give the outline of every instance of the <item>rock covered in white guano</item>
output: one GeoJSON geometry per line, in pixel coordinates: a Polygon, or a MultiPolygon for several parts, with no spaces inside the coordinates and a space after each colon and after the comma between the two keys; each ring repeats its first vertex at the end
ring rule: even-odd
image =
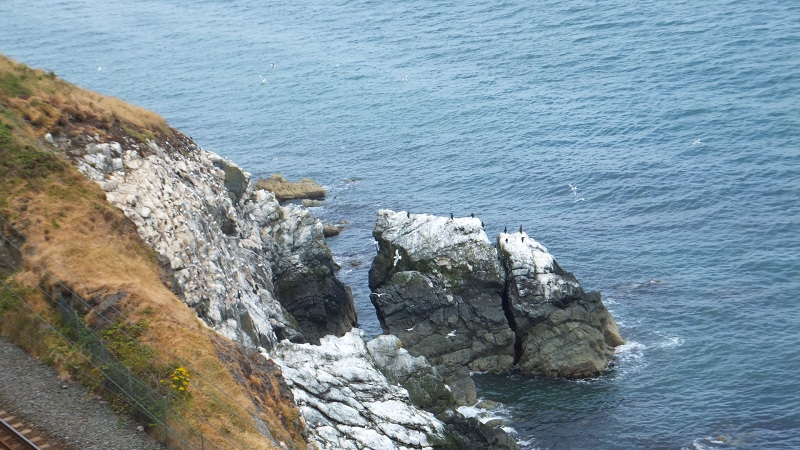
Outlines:
{"type": "MultiPolygon", "coordinates": [[[[301,412],[311,432],[311,441],[323,449],[386,449],[425,448],[446,440],[445,425],[430,413],[419,409],[411,403],[407,390],[386,377],[377,366],[359,329],[354,329],[341,337],[328,336],[321,339],[320,346],[283,342],[276,349],[276,357],[291,388],[301,412]]],[[[379,343],[372,346],[385,359],[399,358],[387,348],[379,343]]],[[[395,353],[402,351],[395,346],[395,353]]]]}
{"type": "Polygon", "coordinates": [[[480,220],[476,218],[449,218],[380,209],[373,235],[379,246],[378,254],[372,264],[369,275],[372,298],[385,333],[397,335],[412,354],[424,356],[447,377],[463,366],[476,371],[494,370],[507,371],[513,366],[515,337],[502,308],[503,278],[496,250],[485,234],[480,220]]]}
{"type": "Polygon", "coordinates": [[[457,369],[465,366],[472,370],[506,371],[517,365],[524,373],[577,378],[598,375],[609,363],[614,347],[622,342],[612,317],[603,304],[598,293],[585,293],[575,277],[561,269],[547,250],[524,233],[500,234],[496,247],[489,242],[478,218],[451,218],[380,210],[373,234],[378,243],[378,253],[370,270],[370,289],[384,332],[397,335],[412,354],[426,356],[445,376],[445,381],[456,387],[465,377],[456,377],[457,369]]]}
{"type": "Polygon", "coordinates": [[[282,304],[298,322],[301,330],[308,341],[314,343],[326,335],[340,336],[356,325],[357,317],[350,288],[337,279],[335,275],[336,268],[331,252],[324,239],[323,224],[312,216],[306,208],[291,204],[282,207],[280,220],[275,223],[271,232],[275,241],[274,251],[271,259],[275,292],[282,304]]]}
{"type": "Polygon", "coordinates": [[[603,304],[598,292],[585,292],[573,274],[563,270],[545,247],[522,233],[502,234],[498,237],[499,255],[507,273],[507,302],[519,342],[519,366],[522,372],[574,378],[594,376],[602,372],[608,363],[614,348],[624,342],[612,317],[603,304]]]}
{"type": "Polygon", "coordinates": [[[443,378],[430,364],[423,356],[415,357],[403,348],[399,338],[393,335],[379,335],[367,343],[367,349],[374,363],[390,382],[399,384],[406,389],[413,404],[435,414],[440,414],[457,406],[452,389],[446,385],[443,378]]]}
{"type": "Polygon", "coordinates": [[[329,321],[339,326],[327,325],[323,333],[343,334],[355,321],[354,312],[348,317],[347,303],[352,304],[352,297],[330,270],[333,264],[327,245],[316,230],[322,226],[308,214],[293,211],[287,214],[272,194],[265,191],[252,191],[246,186],[250,176],[235,164],[215,154],[198,148],[188,139],[144,144],[128,139],[123,142],[101,142],[89,137],[89,143],[83,147],[69,146],[67,153],[87,176],[101,185],[111,203],[118,207],[134,222],[141,237],[155,249],[160,259],[174,272],[174,287],[203,320],[226,336],[248,345],[260,345],[271,348],[281,339],[304,340],[303,331],[317,332],[317,323],[302,323],[288,313],[274,287],[276,266],[280,268],[281,280],[291,278],[293,271],[318,275],[317,285],[332,286],[336,294],[320,289],[321,295],[305,297],[305,305],[331,303],[333,298],[342,309],[341,318],[327,309],[329,321]],[[288,231],[295,236],[310,236],[303,245],[295,248],[296,239],[286,239],[283,233],[288,231]],[[289,255],[292,249],[302,248],[304,253],[289,255]],[[287,257],[296,265],[286,264],[287,257]]]}

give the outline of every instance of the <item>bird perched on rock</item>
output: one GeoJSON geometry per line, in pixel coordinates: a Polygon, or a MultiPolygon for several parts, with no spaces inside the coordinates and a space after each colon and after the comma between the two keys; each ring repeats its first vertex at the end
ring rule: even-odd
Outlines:
{"type": "Polygon", "coordinates": [[[374,244],[376,249],[376,251],[379,251],[380,250],[379,246],[379,242],[376,240],[374,240],[374,244]]]}
{"type": "Polygon", "coordinates": [[[394,266],[397,266],[397,263],[402,259],[399,253],[399,250],[397,249],[395,250],[394,261],[394,266]]]}
{"type": "Polygon", "coordinates": [[[506,225],[504,228],[504,233],[506,234],[508,233],[508,229],[506,225]]]}
{"type": "Polygon", "coordinates": [[[450,220],[453,220],[454,219],[454,215],[451,211],[450,216],[450,220]]]}
{"type": "Polygon", "coordinates": [[[471,213],[471,218],[475,218],[475,214],[473,213],[471,213]]]}
{"type": "Polygon", "coordinates": [[[520,225],[519,232],[522,233],[523,231],[523,227],[524,226],[520,225]]]}
{"type": "Polygon", "coordinates": [[[407,212],[407,218],[411,219],[409,218],[411,218],[410,212],[407,212]]]}

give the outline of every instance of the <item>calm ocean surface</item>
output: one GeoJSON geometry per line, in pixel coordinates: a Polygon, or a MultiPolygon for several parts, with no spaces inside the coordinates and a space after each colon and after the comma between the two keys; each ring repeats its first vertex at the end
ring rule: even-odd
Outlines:
{"type": "Polygon", "coordinates": [[[203,146],[235,161],[258,177],[281,171],[290,178],[309,176],[328,186],[331,198],[314,213],[328,221],[347,220],[346,232],[330,241],[345,280],[354,289],[362,325],[371,335],[380,331],[368,298],[367,271],[373,256],[371,233],[378,208],[481,217],[492,239],[503,227],[523,225],[590,289],[601,290],[628,343],[618,351],[616,366],[600,378],[578,382],[478,375],[482,396],[506,404],[501,413],[528,448],[739,448],[800,449],[800,96],[800,3],[792,0],[622,1],[383,2],[367,0],[329,2],[140,0],[3,0],[0,4],[0,54],[51,71],[76,84],[155,110],[203,146]],[[576,202],[567,184],[574,183],[585,200],[576,202]]]}

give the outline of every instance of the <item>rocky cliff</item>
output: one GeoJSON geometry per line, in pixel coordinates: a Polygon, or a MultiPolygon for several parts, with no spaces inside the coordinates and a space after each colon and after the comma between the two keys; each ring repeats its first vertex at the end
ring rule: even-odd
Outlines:
{"type": "Polygon", "coordinates": [[[247,174],[231,162],[196,147],[190,140],[141,143],[131,139],[109,142],[97,137],[83,137],[80,142],[49,136],[45,140],[58,151],[68,155],[75,165],[106,192],[106,197],[132,220],[140,236],[157,251],[159,257],[172,273],[173,289],[206,323],[228,337],[261,349],[263,357],[279,363],[308,427],[308,441],[322,448],[517,448],[516,443],[500,430],[494,430],[453,411],[458,404],[440,374],[423,358],[411,357],[394,336],[381,336],[367,343],[359,329],[351,329],[357,323],[350,291],[335,278],[332,256],[323,238],[322,225],[300,206],[279,204],[270,192],[250,188],[247,174]]]}
{"type": "Polygon", "coordinates": [[[134,222],[141,237],[155,249],[174,274],[174,288],[207,324],[229,337],[250,345],[274,346],[281,339],[316,342],[326,334],[342,335],[357,323],[350,290],[335,278],[333,260],[322,234],[322,224],[302,208],[292,206],[282,207],[271,193],[262,190],[252,191],[248,186],[249,175],[234,164],[197,147],[188,139],[144,144],[123,136],[120,142],[104,142],[89,136],[82,145],[63,139],[48,139],[72,159],[80,170],[102,187],[111,203],[118,207],[134,222]]]}
{"type": "Polygon", "coordinates": [[[398,335],[411,354],[425,356],[446,375],[455,374],[462,366],[477,371],[489,370],[503,372],[517,366],[523,373],[576,378],[596,375],[606,368],[615,347],[623,342],[612,318],[602,303],[599,293],[585,293],[575,277],[561,268],[545,248],[522,232],[501,234],[494,246],[489,240],[478,218],[450,218],[380,210],[373,235],[378,244],[378,253],[370,270],[370,287],[373,291],[372,298],[385,333],[398,335]]]}

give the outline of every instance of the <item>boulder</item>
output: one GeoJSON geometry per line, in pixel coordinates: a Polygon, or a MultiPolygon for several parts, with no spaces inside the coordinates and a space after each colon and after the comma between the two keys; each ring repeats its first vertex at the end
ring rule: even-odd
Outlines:
{"type": "Polygon", "coordinates": [[[502,308],[503,279],[496,249],[490,242],[477,218],[461,218],[451,219],[429,215],[381,210],[373,234],[380,247],[369,272],[370,287],[373,291],[372,300],[385,333],[397,335],[411,354],[424,356],[446,376],[464,366],[477,371],[493,370],[506,371],[513,367],[515,337],[502,308]]]}
{"type": "Polygon", "coordinates": [[[518,363],[522,372],[561,377],[578,378],[594,376],[603,371],[612,356],[614,347],[624,343],[613,319],[603,304],[599,292],[585,292],[573,274],[563,270],[546,248],[524,233],[502,234],[497,238],[500,258],[507,274],[505,305],[518,339],[518,363]]]}

